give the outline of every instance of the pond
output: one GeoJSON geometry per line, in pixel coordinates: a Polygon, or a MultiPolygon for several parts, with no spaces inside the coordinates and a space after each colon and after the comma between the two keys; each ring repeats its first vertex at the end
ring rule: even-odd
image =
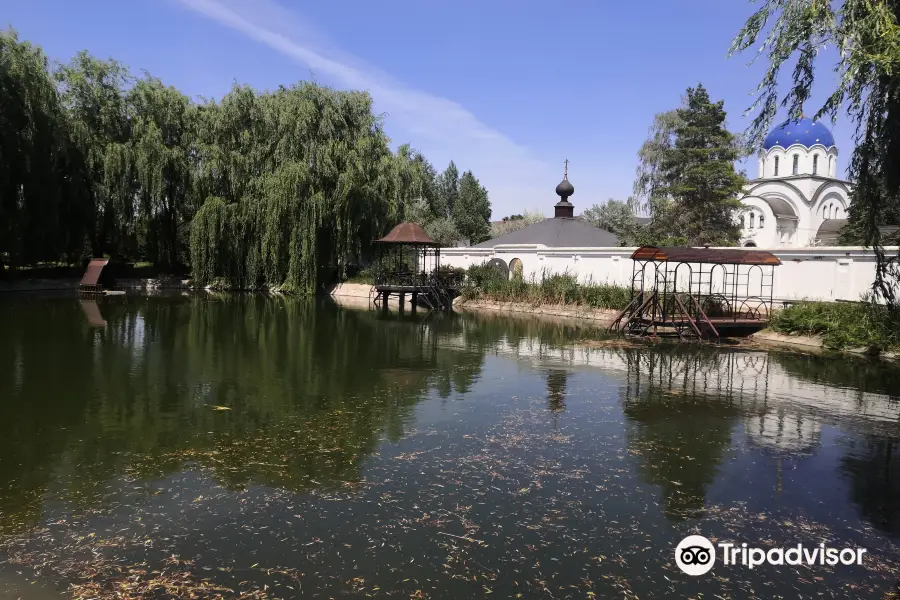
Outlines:
{"type": "Polygon", "coordinates": [[[113,298],[91,302],[60,296],[4,296],[0,301],[0,592],[13,597],[209,597],[282,598],[385,597],[402,598],[897,597],[900,559],[900,380],[895,366],[852,359],[696,346],[628,346],[597,341],[597,332],[568,325],[495,315],[402,315],[339,307],[327,301],[255,296],[205,295],[113,298]],[[865,548],[862,565],[725,565],[720,556],[709,573],[695,577],[683,573],[674,561],[676,544],[692,533],[740,548],[865,548]]]}

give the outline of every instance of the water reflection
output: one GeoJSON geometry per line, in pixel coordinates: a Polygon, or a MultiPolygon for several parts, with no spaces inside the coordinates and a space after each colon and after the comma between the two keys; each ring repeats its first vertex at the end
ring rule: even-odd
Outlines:
{"type": "Polygon", "coordinates": [[[358,480],[361,460],[373,451],[381,434],[392,440],[402,437],[413,405],[434,389],[442,396],[466,393],[479,376],[482,360],[478,354],[441,350],[437,333],[455,324],[382,318],[292,300],[226,296],[218,299],[134,298],[102,303],[109,322],[104,330],[96,330],[97,303],[50,300],[23,305],[15,304],[3,311],[3,342],[0,380],[5,416],[0,426],[0,528],[23,527],[38,520],[44,495],[53,492],[86,503],[100,501],[106,481],[120,473],[141,478],[163,477],[193,463],[211,469],[220,482],[235,489],[259,483],[298,491],[311,485],[358,480]],[[88,322],[75,311],[88,310],[88,322]]]}
{"type": "Polygon", "coordinates": [[[900,371],[895,366],[844,357],[820,357],[788,353],[665,346],[658,348],[579,347],[577,341],[589,336],[567,323],[557,324],[488,315],[469,315],[486,332],[497,331],[491,351],[537,365],[558,364],[566,369],[551,369],[547,374],[548,406],[557,409],[572,371],[589,367],[624,378],[621,393],[628,449],[635,457],[644,480],[660,488],[666,515],[675,521],[704,516],[708,488],[716,481],[728,452],[735,452],[738,441],[772,458],[776,495],[784,490],[784,466],[796,469],[796,461],[820,452],[826,426],[843,432],[839,474],[850,486],[849,499],[874,526],[890,534],[900,534],[900,486],[897,482],[898,458],[895,449],[900,421],[900,371]],[[559,339],[576,340],[576,347],[560,347],[559,339]]]}
{"type": "Polygon", "coordinates": [[[430,315],[342,309],[329,304],[286,298],[220,296],[107,299],[85,305],[69,298],[28,301],[0,299],[0,407],[0,535],[37,531],[53,516],[100,512],[107,518],[124,505],[149,507],[161,534],[173,537],[171,515],[185,515],[185,503],[212,496],[210,523],[196,525],[196,531],[216,532],[203,542],[216,558],[231,560],[251,542],[240,536],[249,522],[278,536],[272,555],[306,556],[308,537],[333,535],[340,554],[318,568],[350,582],[358,575],[347,565],[368,560],[373,572],[391,572],[369,547],[376,530],[404,556],[425,559],[418,578],[430,578],[449,564],[471,567],[459,546],[434,545],[437,530],[474,539],[488,538],[498,554],[478,555],[483,574],[550,564],[560,586],[582,585],[588,567],[553,565],[552,558],[584,559],[601,569],[618,569],[644,596],[664,593],[663,568],[650,569],[643,549],[671,542],[672,536],[700,524],[711,529],[722,514],[781,514],[783,523],[817,520],[836,527],[866,521],[888,536],[900,535],[900,486],[897,482],[898,401],[895,369],[863,362],[699,347],[619,347],[572,323],[514,319],[493,315],[430,315]],[[309,510],[302,540],[294,522],[309,510]],[[231,540],[216,544],[224,526],[231,540]]]}
{"type": "Polygon", "coordinates": [[[741,414],[740,401],[745,391],[738,388],[723,396],[710,392],[717,387],[717,375],[733,372],[733,355],[722,357],[706,352],[667,354],[642,350],[624,351],[628,372],[624,401],[624,412],[629,421],[626,425],[627,447],[638,462],[638,469],[646,481],[661,488],[665,515],[674,520],[703,517],[706,504],[706,488],[715,481],[722,458],[731,445],[732,430],[741,414]]]}
{"type": "Polygon", "coordinates": [[[568,371],[557,369],[552,369],[547,372],[547,394],[548,408],[555,413],[565,410],[565,406],[566,388],[568,376],[568,371]]]}
{"type": "Polygon", "coordinates": [[[88,324],[92,327],[105,327],[107,323],[102,316],[96,300],[86,299],[80,299],[79,302],[87,320],[88,324]]]}
{"type": "Polygon", "coordinates": [[[861,439],[848,441],[846,451],[841,460],[841,473],[851,484],[851,499],[867,520],[880,530],[891,533],[900,533],[900,455],[900,449],[896,438],[888,439],[867,436],[861,439]]]}

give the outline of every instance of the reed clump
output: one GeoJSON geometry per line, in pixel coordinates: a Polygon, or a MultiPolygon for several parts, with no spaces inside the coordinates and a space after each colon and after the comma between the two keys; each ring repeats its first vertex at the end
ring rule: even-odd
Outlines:
{"type": "Polygon", "coordinates": [[[462,297],[467,300],[487,300],[499,302],[511,302],[535,305],[570,305],[602,309],[623,309],[630,300],[630,290],[620,286],[595,283],[591,280],[579,282],[576,276],[567,272],[560,273],[551,273],[545,270],[539,276],[534,274],[527,278],[517,274],[510,275],[507,271],[487,264],[471,266],[467,271],[465,281],[462,287],[462,297]]]}
{"type": "Polygon", "coordinates": [[[821,336],[826,347],[838,350],[842,349],[863,348],[873,353],[900,350],[900,307],[883,305],[868,299],[859,303],[803,302],[795,304],[774,314],[769,326],[774,331],[787,334],[821,336]]]}

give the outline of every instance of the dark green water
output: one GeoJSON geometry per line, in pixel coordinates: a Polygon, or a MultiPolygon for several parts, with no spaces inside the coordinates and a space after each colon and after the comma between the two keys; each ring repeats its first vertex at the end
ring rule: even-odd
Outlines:
{"type": "Polygon", "coordinates": [[[261,297],[127,297],[85,304],[66,296],[2,296],[0,307],[0,594],[48,599],[57,589],[95,598],[126,590],[124,597],[371,597],[420,598],[897,597],[900,560],[900,377],[893,367],[841,358],[694,348],[622,348],[570,345],[594,333],[550,323],[488,316],[410,317],[339,308],[328,303],[261,297]],[[683,575],[673,562],[674,546],[689,533],[763,547],[804,545],[867,548],[863,566],[741,566],[718,565],[706,576],[683,575]]]}

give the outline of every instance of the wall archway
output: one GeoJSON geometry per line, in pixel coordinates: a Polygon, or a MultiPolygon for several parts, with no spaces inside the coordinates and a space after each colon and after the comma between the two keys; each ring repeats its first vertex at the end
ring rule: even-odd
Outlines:
{"type": "Polygon", "coordinates": [[[513,258],[509,264],[509,275],[510,279],[517,279],[521,280],[523,277],[523,266],[522,261],[518,258],[513,258]]]}

